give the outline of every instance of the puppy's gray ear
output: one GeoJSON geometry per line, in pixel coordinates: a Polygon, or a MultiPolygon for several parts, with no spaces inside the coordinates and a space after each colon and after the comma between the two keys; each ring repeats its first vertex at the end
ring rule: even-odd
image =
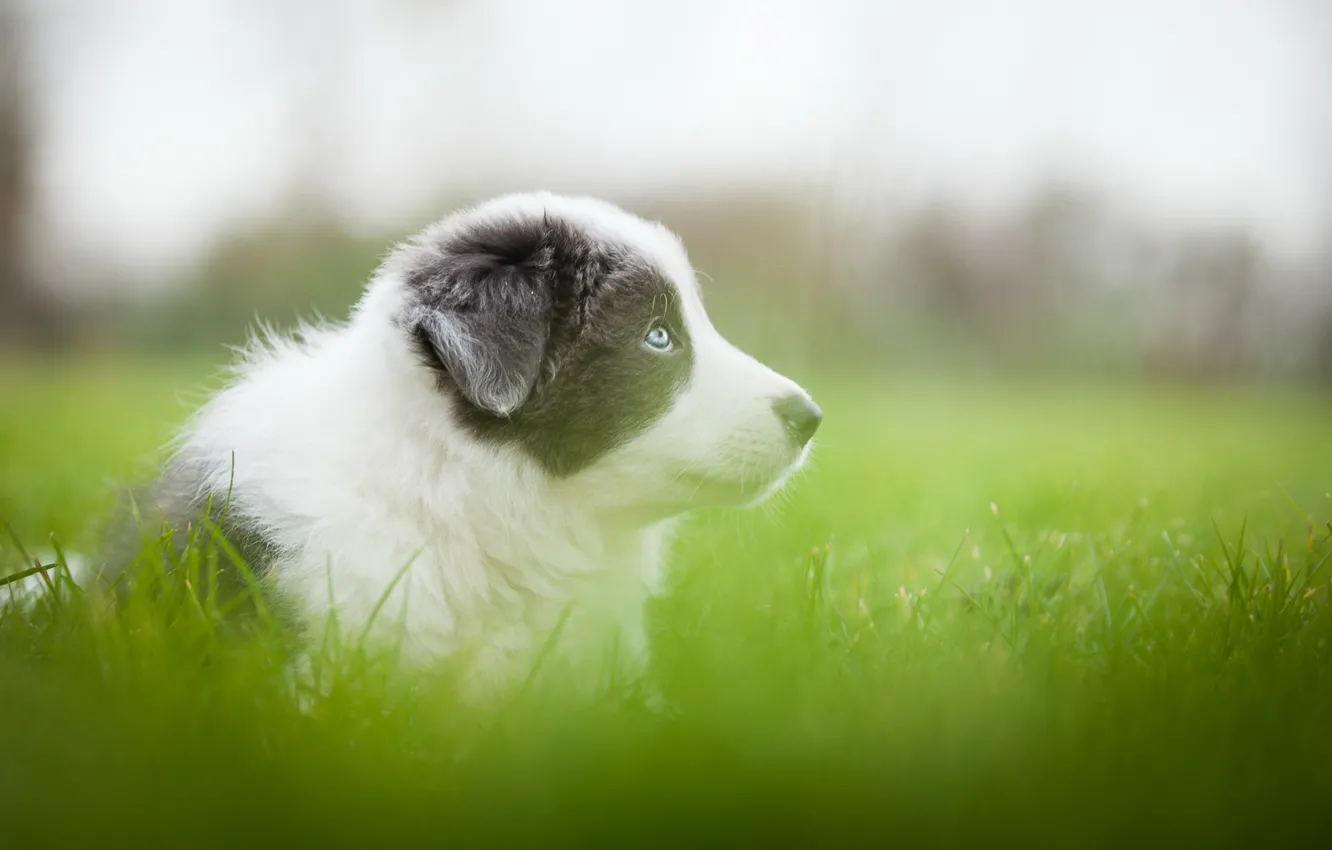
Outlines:
{"type": "Polygon", "coordinates": [[[403,316],[425,361],[442,374],[472,405],[491,414],[508,417],[526,402],[538,379],[548,343],[553,306],[552,286],[540,257],[513,253],[514,245],[506,245],[509,251],[477,250],[452,251],[435,257],[407,281],[415,302],[403,316]]]}

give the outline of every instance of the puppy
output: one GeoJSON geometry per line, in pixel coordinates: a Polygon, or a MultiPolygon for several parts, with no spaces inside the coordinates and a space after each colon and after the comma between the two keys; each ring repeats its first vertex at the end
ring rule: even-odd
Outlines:
{"type": "Polygon", "coordinates": [[[645,659],[644,603],[660,587],[662,556],[675,517],[700,506],[754,504],[773,492],[805,461],[822,413],[804,390],[729,344],[709,322],[686,251],[672,233],[603,201],[541,193],[504,196],[445,218],[393,251],[373,276],[348,322],[254,344],[228,385],[187,424],[156,491],[158,511],[179,523],[210,504],[226,533],[293,612],[310,626],[325,623],[332,611],[342,632],[392,639],[410,659],[434,660],[466,651],[480,680],[501,686],[525,675],[555,633],[560,656],[585,666],[595,682],[636,673],[645,659]]]}

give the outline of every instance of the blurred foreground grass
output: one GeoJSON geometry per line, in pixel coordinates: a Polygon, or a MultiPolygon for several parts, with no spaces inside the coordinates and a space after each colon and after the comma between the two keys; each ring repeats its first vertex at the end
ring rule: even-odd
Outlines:
{"type": "MultiPolygon", "coordinates": [[[[6,846],[316,844],[564,843],[603,839],[630,846],[668,840],[917,843],[1218,846],[1327,838],[1332,767],[1332,564],[1332,402],[1295,391],[1179,388],[797,375],[824,405],[827,419],[814,465],[781,500],[755,513],[711,512],[689,522],[675,556],[676,591],[654,607],[657,671],[679,717],[662,720],[619,698],[592,707],[563,705],[555,694],[528,695],[484,718],[452,701],[446,677],[405,676],[377,658],[345,653],[329,660],[327,692],[297,700],[283,669],[293,641],[277,627],[223,621],[214,606],[177,583],[115,615],[78,600],[0,619],[0,834],[6,846]]],[[[79,543],[104,504],[106,480],[144,472],[207,371],[195,364],[109,363],[0,367],[0,516],[26,544],[79,543]]],[[[0,570],[23,566],[8,541],[0,570]]]]}

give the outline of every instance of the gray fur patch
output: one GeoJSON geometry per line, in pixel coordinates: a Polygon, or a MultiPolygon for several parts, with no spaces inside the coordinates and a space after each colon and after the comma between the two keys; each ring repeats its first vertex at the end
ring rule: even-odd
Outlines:
{"type": "Polygon", "coordinates": [[[643,430],[663,414],[691,375],[693,360],[676,290],[662,273],[628,247],[604,242],[569,222],[543,215],[464,223],[434,244],[413,244],[402,259],[410,303],[398,320],[425,365],[435,371],[440,389],[459,397],[459,422],[480,439],[517,444],[553,475],[571,475],[643,430]],[[642,345],[646,334],[659,325],[675,343],[667,353],[650,351],[642,345]]]}
{"type": "MultiPolygon", "coordinates": [[[[278,551],[253,524],[246,523],[230,510],[226,493],[209,493],[204,486],[211,476],[208,464],[198,459],[176,459],[171,462],[152,485],[124,496],[114,522],[105,535],[99,579],[105,586],[123,590],[127,575],[143,558],[165,557],[169,562],[179,562],[193,535],[196,544],[206,548],[212,544],[213,532],[203,520],[207,519],[255,576],[264,575],[278,551]],[[164,551],[154,551],[165,543],[169,547],[164,551]]],[[[240,591],[246,584],[228,553],[218,552],[219,578],[225,591],[240,591]]]]}

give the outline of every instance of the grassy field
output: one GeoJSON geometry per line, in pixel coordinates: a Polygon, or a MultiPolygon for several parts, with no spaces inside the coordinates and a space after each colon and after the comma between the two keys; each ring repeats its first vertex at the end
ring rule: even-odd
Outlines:
{"type": "MultiPolygon", "coordinates": [[[[706,838],[829,845],[839,842],[1086,846],[1314,843],[1332,834],[1332,587],[1332,400],[1292,390],[1205,389],[937,379],[822,380],[801,376],[826,408],[816,461],[788,495],[759,512],[705,514],[691,521],[675,554],[675,591],[653,609],[656,672],[679,716],[663,720],[620,698],[574,707],[549,694],[521,697],[486,717],[453,702],[446,677],[407,676],[378,658],[344,652],[327,662],[332,685],[297,699],[283,670],[294,639],[263,619],[228,620],[213,601],[175,581],[113,613],[78,598],[0,619],[0,836],[5,846],[314,844],[645,843],[706,838]]],[[[105,504],[106,482],[145,472],[205,373],[198,366],[112,363],[0,367],[0,517],[26,545],[79,544],[105,504]]],[[[4,542],[0,572],[24,567],[13,540],[4,542]]]]}

